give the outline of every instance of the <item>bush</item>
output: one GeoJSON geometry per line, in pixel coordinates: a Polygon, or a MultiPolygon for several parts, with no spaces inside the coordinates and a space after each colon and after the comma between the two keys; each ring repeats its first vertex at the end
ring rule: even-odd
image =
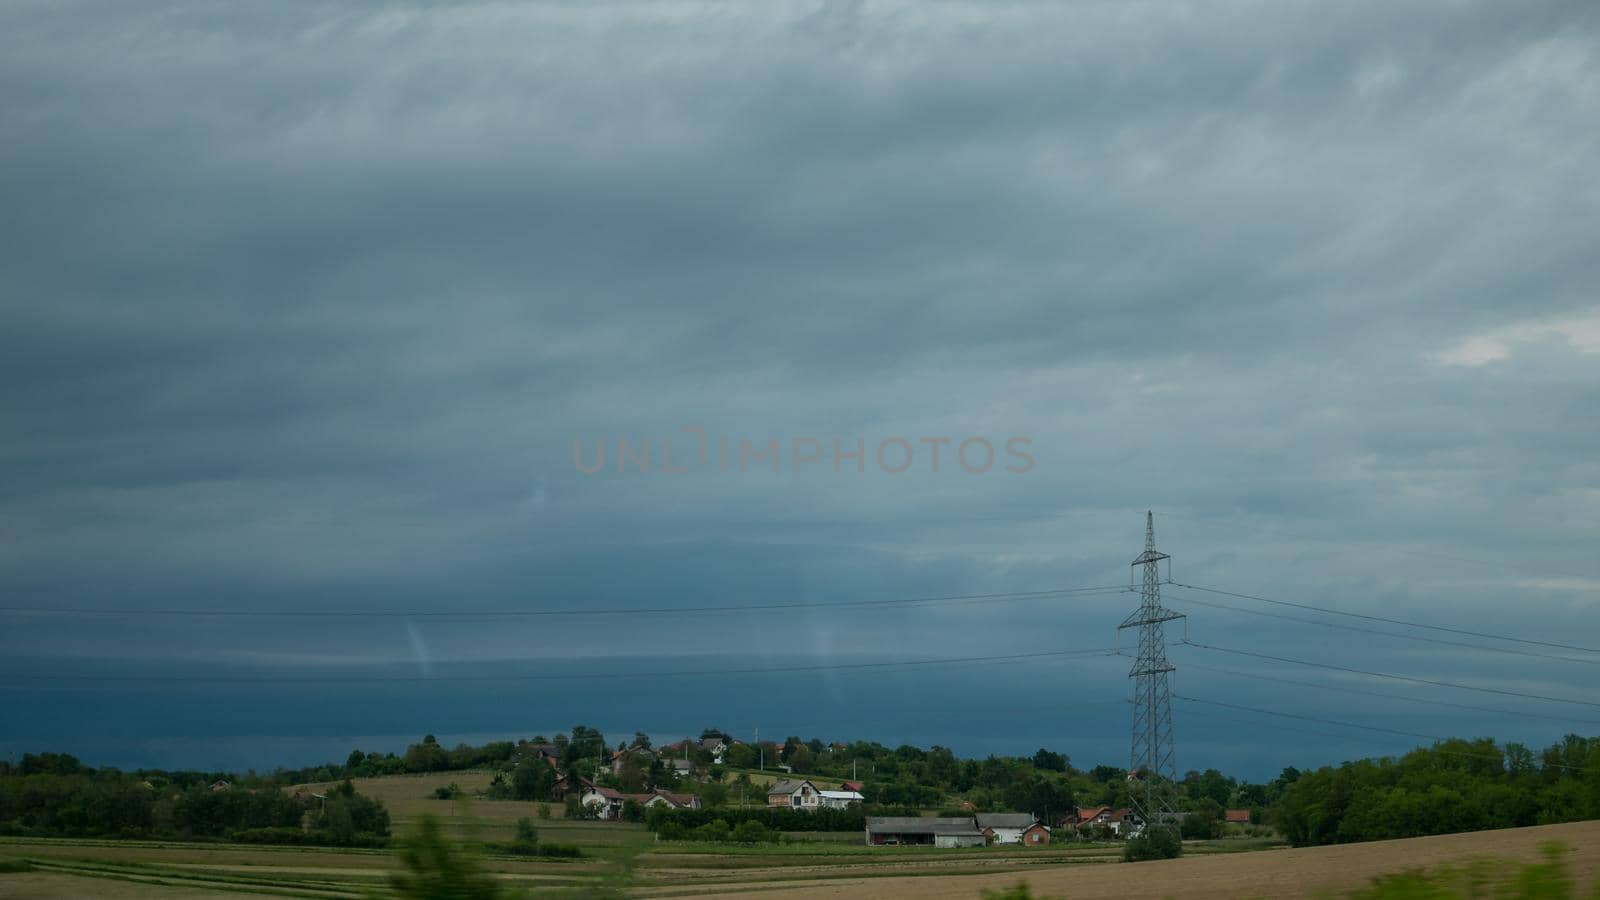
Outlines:
{"type": "Polygon", "coordinates": [[[538,846],[538,856],[552,858],[581,858],[585,855],[577,845],[567,844],[546,844],[538,846]]]}
{"type": "Polygon", "coordinates": [[[733,828],[729,838],[734,842],[744,844],[775,843],[781,841],[781,833],[768,829],[760,823],[752,820],[746,820],[733,828]]]}
{"type": "Polygon", "coordinates": [[[509,852],[522,855],[538,855],[538,832],[531,819],[524,817],[517,820],[515,828],[515,835],[513,841],[507,848],[509,852]]]}
{"type": "Polygon", "coordinates": [[[515,838],[518,843],[538,844],[538,832],[532,821],[525,817],[517,819],[515,827],[515,838]]]}
{"type": "Polygon", "coordinates": [[[445,800],[455,799],[461,795],[461,790],[457,784],[453,782],[445,786],[441,786],[435,789],[434,795],[436,799],[445,800]]]}
{"type": "Polygon", "coordinates": [[[711,822],[701,826],[694,831],[695,839],[710,842],[723,842],[728,841],[733,831],[726,821],[717,818],[711,822]]]}
{"type": "Polygon", "coordinates": [[[227,838],[232,843],[289,845],[296,846],[341,846],[375,848],[387,847],[389,843],[388,836],[365,832],[346,834],[317,829],[308,831],[297,827],[285,827],[281,826],[236,830],[228,833],[227,838]]]}
{"type": "Polygon", "coordinates": [[[398,857],[406,871],[390,877],[390,885],[397,897],[424,900],[432,898],[455,898],[459,900],[493,900],[506,896],[502,883],[495,875],[483,871],[474,857],[464,849],[448,841],[438,821],[425,815],[419,821],[416,833],[407,839],[398,857]]]}
{"type": "Polygon", "coordinates": [[[1141,833],[1127,841],[1124,848],[1124,861],[1131,862],[1176,858],[1181,855],[1182,849],[1181,841],[1175,828],[1151,825],[1145,828],[1141,833]]]}
{"type": "Polygon", "coordinates": [[[0,873],[11,874],[28,872],[32,870],[32,866],[31,862],[25,859],[7,858],[0,858],[0,873]]]}

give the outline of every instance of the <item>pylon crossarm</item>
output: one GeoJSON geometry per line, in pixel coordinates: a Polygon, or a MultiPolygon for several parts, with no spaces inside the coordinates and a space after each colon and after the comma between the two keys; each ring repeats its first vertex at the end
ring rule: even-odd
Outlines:
{"type": "Polygon", "coordinates": [[[1169,610],[1161,609],[1153,616],[1145,616],[1143,610],[1137,611],[1117,627],[1119,630],[1131,627],[1156,624],[1179,619],[1186,618],[1186,614],[1169,610]]]}

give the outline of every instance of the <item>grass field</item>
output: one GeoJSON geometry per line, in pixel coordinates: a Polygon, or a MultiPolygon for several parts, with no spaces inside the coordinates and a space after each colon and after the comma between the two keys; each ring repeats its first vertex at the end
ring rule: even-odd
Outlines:
{"type": "MultiPolygon", "coordinates": [[[[977,898],[981,890],[1007,886],[1025,878],[1041,896],[1163,896],[1193,898],[1301,896],[1359,886],[1372,876],[1434,862],[1481,856],[1532,857],[1540,841],[1557,837],[1580,850],[1572,859],[1579,873],[1592,878],[1600,845],[1600,822],[1305,850],[1268,849],[1270,840],[1238,839],[1188,844],[1184,860],[1124,866],[1118,845],[1062,844],[1043,849],[983,848],[960,850],[866,847],[857,833],[808,835],[809,840],[759,847],[657,842],[641,825],[564,820],[558,804],[550,804],[552,819],[538,819],[538,804],[476,799],[438,800],[434,789],[453,781],[467,793],[488,786],[487,771],[357,780],[357,789],[383,799],[402,835],[425,813],[439,818],[453,835],[482,842],[508,839],[517,817],[534,818],[542,841],[579,844],[587,855],[581,860],[551,860],[487,854],[484,868],[535,896],[766,897],[802,900],[825,897],[977,898]]],[[[0,898],[152,897],[225,898],[273,896],[359,898],[381,889],[395,862],[389,851],[110,841],[0,838],[0,859],[27,859],[33,871],[0,874],[0,898]]]]}

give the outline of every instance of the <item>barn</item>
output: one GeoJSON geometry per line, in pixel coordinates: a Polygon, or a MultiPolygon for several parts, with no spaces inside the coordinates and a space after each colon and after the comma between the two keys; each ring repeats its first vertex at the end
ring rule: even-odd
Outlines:
{"type": "Polygon", "coordinates": [[[970,818],[873,817],[866,820],[866,843],[870,845],[922,845],[948,848],[985,846],[985,835],[970,818]]]}

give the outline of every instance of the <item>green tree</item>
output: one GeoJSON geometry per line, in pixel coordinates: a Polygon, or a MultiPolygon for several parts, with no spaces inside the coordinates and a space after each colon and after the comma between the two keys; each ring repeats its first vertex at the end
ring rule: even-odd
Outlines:
{"type": "Polygon", "coordinates": [[[636,754],[629,753],[622,756],[621,765],[616,777],[620,789],[627,792],[641,792],[646,786],[649,772],[640,756],[636,754]]]}
{"type": "Polygon", "coordinates": [[[735,768],[756,768],[758,755],[756,749],[748,744],[741,743],[730,746],[725,754],[725,760],[728,765],[735,768]]]}
{"type": "Polygon", "coordinates": [[[555,774],[543,760],[525,759],[512,773],[511,785],[512,795],[516,800],[529,801],[550,798],[555,787],[555,774]]]}
{"type": "Polygon", "coordinates": [[[408,746],[404,759],[405,770],[411,772],[423,772],[442,771],[448,767],[448,754],[437,742],[433,735],[428,734],[421,743],[408,746]]]}
{"type": "Polygon", "coordinates": [[[1197,801],[1190,802],[1190,807],[1182,821],[1181,828],[1182,837],[1190,839],[1213,839],[1221,836],[1224,822],[1224,808],[1209,796],[1197,801]]]}
{"type": "Polygon", "coordinates": [[[728,799],[729,791],[726,786],[712,782],[701,787],[699,795],[703,804],[709,808],[714,808],[724,806],[728,799]]]}
{"type": "Polygon", "coordinates": [[[1068,766],[1067,758],[1063,755],[1041,747],[1033,756],[1032,762],[1035,768],[1048,771],[1065,772],[1068,766]]]}

